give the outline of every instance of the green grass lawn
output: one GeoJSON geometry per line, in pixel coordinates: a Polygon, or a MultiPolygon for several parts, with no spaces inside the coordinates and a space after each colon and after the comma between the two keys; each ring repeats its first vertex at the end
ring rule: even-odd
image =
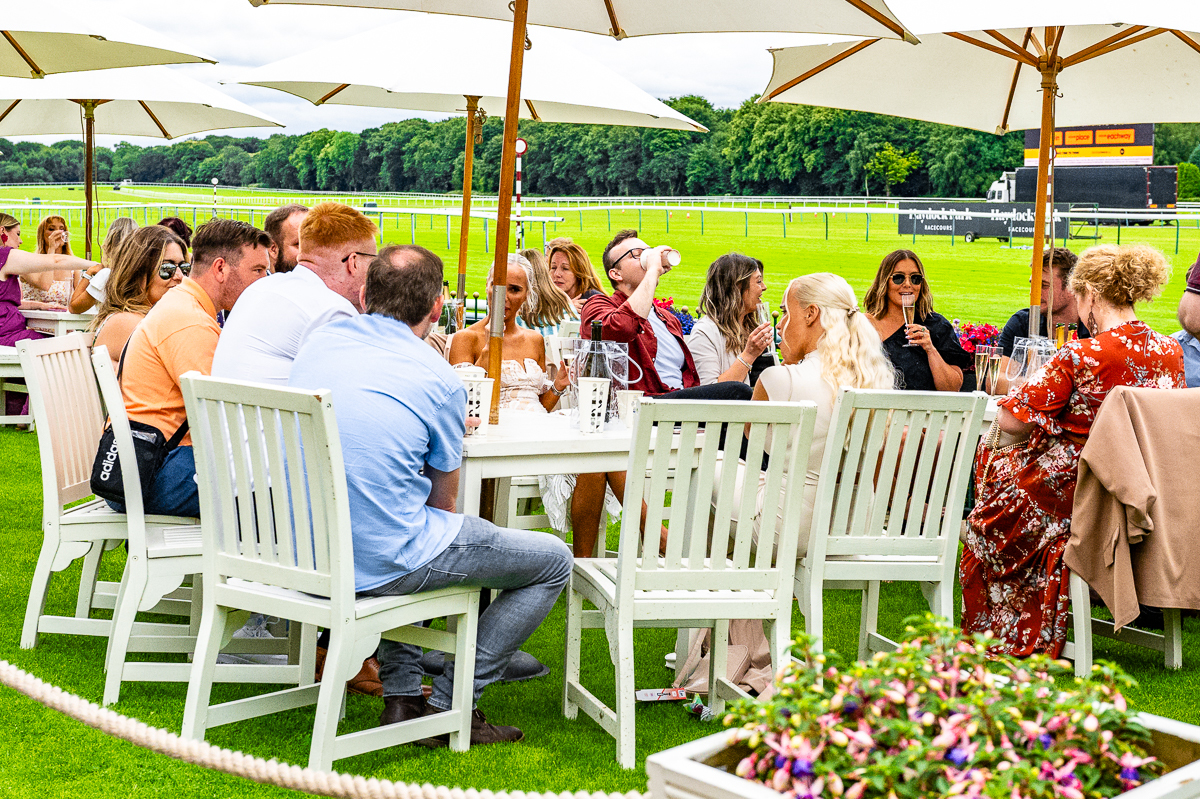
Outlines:
{"type": "MultiPolygon", "coordinates": [[[[937,310],[948,317],[1000,325],[1027,301],[1030,250],[982,240],[970,245],[943,237],[898,237],[891,217],[875,217],[868,242],[862,217],[832,217],[827,241],[823,218],[793,218],[784,237],[780,217],[705,212],[703,236],[698,213],[668,215],[661,210],[641,213],[642,237],[654,244],[670,243],[683,253],[685,264],[665,277],[659,294],[694,308],[709,262],[733,249],[765,261],[770,301],[776,306],[789,278],[818,270],[843,274],[862,297],[883,254],[899,247],[914,247],[926,261],[937,310]]],[[[492,686],[481,705],[494,720],[522,727],[528,740],[517,746],[481,747],[463,755],[404,746],[337,762],[337,769],[399,781],[491,789],[644,791],[645,770],[623,771],[615,766],[613,740],[586,717],[569,723],[560,714],[563,614],[562,601],[525,647],[553,668],[550,677],[522,685],[492,686]]],[[[0,703],[7,721],[0,729],[0,796],[192,797],[281,795],[283,791],[210,772],[109,739],[8,690],[0,688],[0,703]]],[[[10,559],[0,578],[0,657],[76,694],[98,702],[102,694],[103,640],[47,634],[35,651],[18,649],[21,619],[40,540],[40,482],[35,434],[0,428],[0,462],[6,490],[0,498],[0,539],[10,559]]],[[[1185,618],[1185,669],[1169,674],[1151,653],[1114,642],[1097,642],[1097,656],[1115,659],[1142,682],[1129,696],[1134,707],[1194,723],[1200,722],[1200,707],[1193,700],[1199,685],[1200,624],[1185,618]]],[[[267,758],[306,765],[312,710],[300,711],[216,729],[208,736],[211,743],[267,758]]],[[[1173,226],[1122,229],[1121,241],[1153,244],[1165,251],[1176,269],[1162,299],[1140,310],[1143,318],[1162,333],[1176,330],[1175,311],[1186,271],[1200,245],[1200,230],[1183,227],[1177,256],[1173,226]]],[[[690,717],[675,703],[640,705],[637,716],[639,763],[649,754],[717,730],[690,717]]],[[[116,710],[154,725],[178,731],[182,718],[185,685],[142,683],[126,685],[116,710]]],[[[639,226],[638,212],[575,211],[563,210],[564,223],[548,225],[547,236],[573,236],[598,262],[601,249],[617,229],[639,226]]],[[[849,591],[826,593],[826,644],[841,653],[855,651],[859,601],[849,591]]],[[[637,687],[666,687],[672,677],[662,666],[662,655],[673,647],[674,633],[649,629],[638,633],[637,687]]],[[[924,608],[919,591],[909,586],[884,586],[880,632],[898,636],[905,617],[924,608]]],[[[613,677],[602,634],[593,631],[584,640],[585,674],[602,698],[611,701],[613,677]]],[[[455,265],[457,250],[447,248],[444,221],[417,218],[415,239],[455,265]]],[[[482,222],[476,219],[468,261],[469,291],[481,291],[490,256],[484,252],[482,222]]],[[[381,700],[351,696],[343,732],[376,724],[381,700]]],[[[77,566],[57,577],[52,589],[50,612],[71,613],[77,566]]],[[[36,195],[49,202],[82,197],[81,191],[0,188],[0,203],[36,195]]],[[[384,242],[408,243],[413,231],[408,217],[385,219],[384,242]]],[[[213,692],[218,700],[247,694],[248,688],[224,686],[213,692]]],[[[119,578],[119,550],[106,561],[105,578],[119,578]]],[[[72,223],[74,248],[82,253],[82,225],[72,223]]],[[[30,251],[37,218],[22,228],[30,251]]],[[[102,188],[101,201],[122,200],[121,193],[102,188]]],[[[531,231],[530,246],[542,245],[540,223],[531,231]]],[[[1105,241],[1116,241],[1116,228],[1101,228],[1105,241]]],[[[148,222],[156,222],[160,209],[145,209],[148,222]]],[[[1077,241],[1071,246],[1079,251],[1092,242],[1077,241]]]]}

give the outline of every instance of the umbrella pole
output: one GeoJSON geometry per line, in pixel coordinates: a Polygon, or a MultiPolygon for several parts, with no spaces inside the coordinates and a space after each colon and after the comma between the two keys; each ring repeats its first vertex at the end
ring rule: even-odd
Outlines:
{"type": "Polygon", "coordinates": [[[1048,63],[1043,59],[1041,88],[1043,92],[1036,193],[1035,198],[1035,219],[1031,274],[1029,329],[1029,338],[1039,336],[1043,248],[1045,244],[1046,207],[1048,182],[1051,178],[1050,169],[1050,153],[1054,132],[1054,120],[1053,101],[1058,89],[1057,76],[1060,67],[1057,62],[1048,63]]]}
{"type": "Polygon", "coordinates": [[[505,319],[504,309],[507,286],[507,262],[509,242],[509,227],[515,167],[515,145],[517,133],[528,7],[528,0],[513,0],[514,17],[509,79],[504,120],[502,159],[500,173],[492,295],[489,299],[490,332],[488,376],[495,381],[491,399],[490,421],[495,425],[499,420],[500,377],[505,319]]]}
{"type": "Polygon", "coordinates": [[[91,260],[93,232],[93,179],[94,161],[94,114],[96,102],[92,101],[86,101],[82,103],[85,119],[85,258],[91,260]]]}
{"type": "Polygon", "coordinates": [[[467,96],[467,118],[460,234],[460,247],[458,257],[457,297],[459,302],[459,317],[457,321],[460,326],[465,318],[466,278],[467,250],[468,246],[472,197],[473,155],[477,106],[479,97],[475,96],[467,96]]]}

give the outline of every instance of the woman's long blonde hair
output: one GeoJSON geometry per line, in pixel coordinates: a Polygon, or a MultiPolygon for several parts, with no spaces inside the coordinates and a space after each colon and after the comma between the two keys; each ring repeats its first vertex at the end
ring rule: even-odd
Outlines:
{"type": "Polygon", "coordinates": [[[703,313],[712,319],[724,339],[728,353],[739,353],[744,349],[750,333],[756,326],[754,315],[746,313],[743,296],[754,276],[763,272],[763,263],[757,259],[738,253],[729,253],[719,257],[710,265],[699,301],[703,313]]]}
{"type": "Polygon", "coordinates": [[[798,314],[805,308],[815,305],[821,312],[820,319],[824,332],[817,345],[816,351],[821,363],[821,377],[835,392],[841,387],[879,389],[894,388],[895,371],[884,354],[880,338],[874,327],[859,308],[853,290],[843,277],[830,273],[815,273],[793,279],[789,284],[785,296],[789,314],[798,314]]]}
{"type": "MultiPolygon", "coordinates": [[[[68,227],[66,219],[61,216],[55,215],[44,217],[39,223],[36,234],[36,247],[35,252],[39,254],[48,254],[48,227],[51,222],[56,221],[62,222],[65,228],[68,227]]],[[[71,248],[69,235],[63,252],[67,255],[73,255],[71,248]]]]}
{"type": "Polygon", "coordinates": [[[531,267],[533,279],[530,289],[536,289],[536,303],[522,311],[521,318],[525,324],[534,329],[557,326],[565,319],[576,317],[570,298],[553,283],[545,257],[539,250],[533,249],[520,250],[520,255],[528,261],[531,267]]]}
{"type": "Polygon", "coordinates": [[[183,252],[184,246],[182,239],[169,229],[161,226],[147,226],[138,229],[124,238],[112,256],[110,276],[105,288],[105,295],[91,326],[91,330],[98,330],[109,316],[123,311],[145,315],[150,310],[149,287],[162,262],[165,249],[171,243],[177,244],[183,252]]]}

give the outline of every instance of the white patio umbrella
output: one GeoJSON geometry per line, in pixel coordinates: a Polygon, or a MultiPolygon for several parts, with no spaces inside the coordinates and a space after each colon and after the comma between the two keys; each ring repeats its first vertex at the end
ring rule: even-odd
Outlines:
{"type": "MultiPolygon", "coordinates": [[[[334,104],[458,114],[467,113],[467,123],[458,276],[458,297],[465,297],[467,242],[470,222],[472,169],[477,110],[486,115],[500,115],[505,109],[507,45],[504,39],[511,26],[498,21],[411,14],[403,22],[370,31],[257,68],[242,77],[240,83],[277,89],[319,104],[334,104]],[[399,40],[406,46],[395,50],[399,40]]],[[[546,122],[621,125],[700,131],[707,129],[665,104],[602,64],[579,53],[557,30],[530,28],[537,45],[528,52],[519,116],[546,122]]]]}
{"type": "Polygon", "coordinates": [[[279,122],[209,86],[164,67],[149,66],[48,76],[40,81],[0,77],[0,136],[83,133],[85,144],[85,256],[90,257],[92,238],[92,168],[95,134],[142,136],[170,139],[199,132],[227,128],[282,126],[279,122]]]}
{"type": "MultiPolygon", "coordinates": [[[[706,0],[702,3],[691,0],[535,0],[531,19],[530,0],[326,0],[249,0],[252,5],[289,4],[387,8],[512,21],[512,28],[497,215],[497,232],[492,307],[501,307],[506,283],[510,216],[515,162],[515,145],[520,102],[524,53],[531,46],[526,34],[527,23],[610,35],[617,38],[668,33],[750,32],[805,32],[900,38],[916,41],[881,0],[706,0]]],[[[502,356],[503,319],[496,313],[490,336],[488,374],[498,381],[502,356]]],[[[499,392],[493,392],[491,421],[498,421],[499,392]]]]}
{"type": "Polygon", "coordinates": [[[895,115],[998,133],[1022,129],[1041,128],[1030,302],[1030,335],[1038,335],[1042,258],[1048,194],[1053,188],[1050,148],[1055,125],[1093,125],[1147,122],[1200,122],[1200,34],[1187,32],[1200,30],[1200,4],[1153,0],[1116,7],[1104,0],[1070,1],[1016,0],[985,8],[950,0],[922,0],[902,15],[922,40],[918,47],[900,47],[890,40],[868,39],[774,50],[774,73],[760,101],[789,102],[895,115]]]}
{"type": "Polygon", "coordinates": [[[37,3],[6,3],[0,22],[0,77],[41,78],[49,74],[136,66],[202,62],[215,63],[212,59],[200,53],[180,51],[169,39],[138,24],[109,12],[94,1],[56,0],[52,5],[44,6],[37,3]]]}

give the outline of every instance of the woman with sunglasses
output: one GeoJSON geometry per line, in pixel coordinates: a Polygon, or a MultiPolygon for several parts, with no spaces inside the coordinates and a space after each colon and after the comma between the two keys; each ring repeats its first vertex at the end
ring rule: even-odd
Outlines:
{"type": "Polygon", "coordinates": [[[963,387],[964,369],[972,364],[972,357],[963,350],[950,322],[932,309],[931,293],[923,266],[918,256],[913,251],[901,249],[888,254],[882,261],[873,283],[864,298],[864,309],[883,342],[885,351],[901,378],[901,389],[922,391],[958,391],[963,387]],[[904,307],[910,305],[911,323],[906,322],[904,307]]]}
{"type": "Polygon", "coordinates": [[[105,295],[91,328],[96,331],[95,346],[106,345],[115,370],[119,368],[120,357],[131,334],[152,307],[191,271],[191,264],[185,261],[184,241],[168,228],[156,225],[140,228],[125,238],[112,256],[111,273],[106,285],[105,295]]]}

